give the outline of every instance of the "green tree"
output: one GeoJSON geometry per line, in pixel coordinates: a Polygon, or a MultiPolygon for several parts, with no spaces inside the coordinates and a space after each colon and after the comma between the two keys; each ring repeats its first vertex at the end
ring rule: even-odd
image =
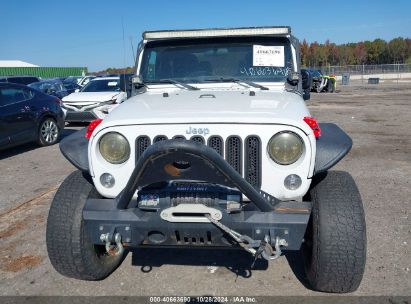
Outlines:
{"type": "Polygon", "coordinates": [[[407,55],[407,47],[408,49],[407,43],[404,38],[400,37],[398,38],[392,39],[388,44],[388,53],[390,57],[390,63],[404,63],[406,59],[407,55]]]}
{"type": "Polygon", "coordinates": [[[358,64],[365,64],[367,60],[367,51],[365,45],[365,43],[361,42],[359,43],[357,43],[354,48],[353,53],[355,57],[355,63],[358,64]]]}

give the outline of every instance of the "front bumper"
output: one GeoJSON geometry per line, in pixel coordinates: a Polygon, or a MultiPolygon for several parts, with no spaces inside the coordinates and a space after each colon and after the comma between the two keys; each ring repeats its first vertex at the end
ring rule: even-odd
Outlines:
{"type": "MultiPolygon", "coordinates": [[[[89,233],[94,244],[104,244],[100,239],[100,235],[108,233],[112,235],[120,233],[125,244],[130,247],[149,246],[180,246],[237,247],[236,243],[225,233],[211,223],[174,223],[163,220],[160,216],[161,211],[153,212],[143,211],[137,208],[118,209],[116,199],[89,199],[83,211],[83,217],[86,229],[89,233]]],[[[242,234],[257,240],[262,240],[267,236],[274,241],[278,237],[287,241],[288,246],[284,250],[298,250],[301,245],[309,218],[312,205],[308,202],[282,202],[271,212],[260,212],[251,202],[248,210],[233,214],[228,214],[222,211],[223,215],[221,223],[242,234]]]]}
{"type": "Polygon", "coordinates": [[[68,110],[66,111],[65,120],[67,122],[90,122],[96,119],[97,117],[93,112],[89,111],[72,111],[68,110]]]}
{"type": "Polygon", "coordinates": [[[237,245],[228,234],[218,228],[208,220],[185,222],[172,222],[165,220],[160,213],[172,206],[162,206],[159,210],[145,211],[139,208],[136,200],[133,196],[135,192],[147,186],[166,181],[201,181],[237,189],[250,199],[251,203],[246,203],[241,211],[237,213],[230,213],[219,206],[212,206],[223,215],[220,222],[233,230],[256,240],[267,239],[273,244],[278,236],[287,242],[286,250],[296,250],[300,248],[311,211],[311,203],[293,201],[283,202],[253,187],[214,150],[204,145],[184,140],[167,140],[155,144],[149,147],[140,158],[126,186],[117,198],[111,199],[88,199],[83,211],[83,220],[93,243],[102,244],[101,236],[107,233],[112,237],[119,232],[123,242],[129,246],[206,246],[229,247],[237,245]],[[184,168],[179,167],[178,163],[185,164],[184,168]]]}

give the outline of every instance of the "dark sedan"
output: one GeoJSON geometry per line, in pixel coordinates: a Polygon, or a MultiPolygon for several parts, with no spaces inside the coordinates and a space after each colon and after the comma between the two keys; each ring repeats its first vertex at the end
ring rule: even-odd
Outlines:
{"type": "Polygon", "coordinates": [[[0,83],[0,150],[13,146],[29,142],[37,142],[40,146],[45,146],[54,144],[58,141],[60,134],[64,127],[64,115],[61,106],[61,100],[54,96],[50,96],[23,85],[8,83],[0,83]]]}
{"type": "Polygon", "coordinates": [[[28,86],[41,92],[45,94],[55,96],[61,99],[66,96],[70,94],[69,93],[61,81],[62,80],[55,78],[57,79],[49,79],[29,84],[28,86]]]}

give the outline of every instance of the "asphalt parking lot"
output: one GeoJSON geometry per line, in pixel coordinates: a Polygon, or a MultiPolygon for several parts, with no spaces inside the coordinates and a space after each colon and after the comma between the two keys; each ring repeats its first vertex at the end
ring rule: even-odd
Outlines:
{"type": "MultiPolygon", "coordinates": [[[[28,145],[0,153],[0,295],[235,295],[319,295],[306,287],[298,254],[289,255],[269,264],[262,262],[258,263],[255,270],[249,270],[250,259],[247,253],[234,251],[190,250],[172,250],[162,251],[151,249],[138,250],[130,253],[119,269],[103,282],[86,282],[66,278],[55,272],[48,261],[45,243],[45,226],[49,206],[56,189],[61,182],[74,168],[61,155],[57,146],[41,148],[28,145]]],[[[368,245],[366,272],[357,295],[411,295],[411,256],[410,252],[411,234],[410,210],[411,180],[411,83],[383,83],[377,86],[358,84],[339,88],[341,92],[333,94],[312,94],[312,99],[308,103],[312,114],[320,121],[336,122],[353,138],[354,146],[351,152],[335,169],[349,171],[357,181],[363,200],[366,214],[368,245]]],[[[66,128],[64,136],[74,132],[79,126],[66,128]]]]}

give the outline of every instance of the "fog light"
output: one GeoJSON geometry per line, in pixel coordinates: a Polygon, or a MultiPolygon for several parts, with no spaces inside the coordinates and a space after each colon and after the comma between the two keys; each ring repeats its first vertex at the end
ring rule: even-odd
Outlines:
{"type": "Polygon", "coordinates": [[[100,178],[100,181],[102,185],[106,188],[109,188],[113,187],[115,183],[115,179],[114,178],[111,174],[107,173],[103,173],[100,178]]]}
{"type": "Polygon", "coordinates": [[[284,181],[284,185],[287,189],[291,190],[295,190],[299,188],[301,186],[302,182],[301,178],[297,175],[295,174],[291,174],[286,177],[284,181]]]}

